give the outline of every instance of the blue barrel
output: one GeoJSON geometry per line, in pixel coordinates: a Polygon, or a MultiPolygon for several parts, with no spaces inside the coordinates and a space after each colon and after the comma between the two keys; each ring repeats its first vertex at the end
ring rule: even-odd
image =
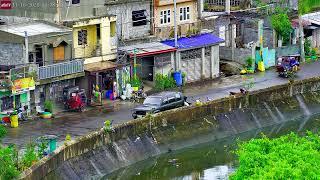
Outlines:
{"type": "Polygon", "coordinates": [[[174,80],[176,81],[176,85],[178,86],[182,86],[182,76],[181,72],[174,72],[173,75],[174,80]]]}

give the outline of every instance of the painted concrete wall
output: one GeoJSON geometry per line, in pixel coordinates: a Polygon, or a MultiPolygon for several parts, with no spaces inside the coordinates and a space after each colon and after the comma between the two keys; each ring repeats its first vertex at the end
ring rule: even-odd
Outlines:
{"type": "MultiPolygon", "coordinates": [[[[235,61],[241,64],[245,64],[247,58],[252,56],[252,50],[250,49],[239,48],[235,48],[234,51],[234,61],[235,61]]],[[[232,60],[232,49],[230,47],[226,47],[222,46],[220,48],[220,59],[227,60],[233,61],[232,60]]]]}
{"type": "Polygon", "coordinates": [[[13,43],[0,43],[0,65],[13,65],[24,64],[25,60],[25,53],[24,46],[23,44],[13,43]]]}
{"type": "MultiPolygon", "coordinates": [[[[110,22],[114,22],[116,21],[116,17],[102,17],[104,18],[93,19],[89,19],[84,21],[80,21],[74,24],[73,27],[73,43],[75,55],[76,58],[89,57],[87,58],[94,57],[102,57],[103,60],[111,60],[109,59],[105,59],[104,57],[109,58],[107,57],[114,56],[116,47],[117,46],[116,44],[112,44],[111,39],[111,32],[110,34],[111,29],[110,22]],[[78,31],[80,31],[81,30],[87,30],[87,44],[85,45],[79,45],[78,42],[78,31]],[[100,41],[98,42],[97,30],[97,26],[95,26],[99,24],[100,26],[100,41]],[[98,51],[102,51],[98,54],[96,52],[98,51]]],[[[85,63],[89,63],[88,61],[92,62],[98,60],[92,60],[88,59],[85,63]]]]}
{"type": "MultiPolygon", "coordinates": [[[[181,3],[178,3],[177,6],[177,23],[178,25],[188,23],[192,23],[196,22],[198,17],[197,8],[197,3],[195,2],[185,2],[181,3]],[[190,7],[190,20],[182,21],[180,21],[180,8],[184,8],[182,7],[190,7]]],[[[155,21],[154,26],[157,27],[163,27],[174,26],[174,7],[172,4],[170,5],[155,7],[155,21]],[[160,12],[164,10],[170,10],[170,23],[166,24],[160,24],[160,12]]]]}
{"type": "Polygon", "coordinates": [[[150,29],[151,14],[150,8],[151,6],[151,1],[141,1],[133,2],[127,1],[126,3],[122,3],[111,5],[113,4],[109,4],[106,6],[104,11],[117,16],[117,34],[119,39],[127,40],[130,39],[141,38],[150,35],[151,27],[150,29]],[[146,25],[137,26],[133,26],[132,19],[132,11],[137,11],[140,10],[146,10],[147,16],[147,20],[148,20],[146,25]]]}
{"type": "MultiPolygon", "coordinates": [[[[186,36],[185,35],[187,34],[188,30],[199,29],[198,16],[197,6],[197,2],[193,1],[190,1],[186,2],[182,2],[177,4],[177,15],[178,35],[186,36]],[[182,7],[189,7],[190,9],[190,18],[191,19],[187,20],[180,21],[180,8],[184,8],[182,7]]],[[[167,5],[155,7],[154,20],[155,35],[159,38],[161,39],[165,39],[169,38],[170,35],[173,35],[174,19],[174,8],[173,4],[169,4],[171,5],[167,5]],[[165,24],[161,24],[160,21],[160,12],[165,10],[170,10],[170,23],[165,24]]]]}

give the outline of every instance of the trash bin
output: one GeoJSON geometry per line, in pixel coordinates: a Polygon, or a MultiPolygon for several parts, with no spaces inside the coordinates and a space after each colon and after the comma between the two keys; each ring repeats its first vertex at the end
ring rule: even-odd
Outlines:
{"type": "Polygon", "coordinates": [[[57,142],[56,137],[53,137],[53,138],[49,140],[49,153],[51,153],[55,151],[57,146],[57,142]]]}
{"type": "Polygon", "coordinates": [[[10,116],[11,126],[13,128],[17,128],[19,123],[18,122],[18,115],[12,115],[10,116]]]}
{"type": "Polygon", "coordinates": [[[182,76],[181,72],[174,72],[173,75],[174,80],[176,81],[176,85],[178,86],[182,86],[183,82],[182,84],[182,76]]]}
{"type": "Polygon", "coordinates": [[[38,145],[38,148],[40,148],[40,145],[41,147],[44,142],[46,148],[45,149],[41,149],[43,150],[42,154],[45,155],[49,154],[55,151],[57,147],[57,136],[53,135],[44,135],[46,136],[42,136],[38,138],[37,139],[36,141],[38,145]]]}

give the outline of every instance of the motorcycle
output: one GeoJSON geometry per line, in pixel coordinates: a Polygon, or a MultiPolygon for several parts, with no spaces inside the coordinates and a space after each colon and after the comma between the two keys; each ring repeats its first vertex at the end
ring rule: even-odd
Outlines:
{"type": "Polygon", "coordinates": [[[299,61],[294,58],[285,58],[287,59],[282,60],[284,61],[278,62],[277,68],[276,66],[277,72],[278,72],[280,77],[288,78],[291,73],[295,73],[295,72],[299,71],[299,61]]]}
{"type": "Polygon", "coordinates": [[[131,99],[135,102],[139,102],[147,97],[147,94],[143,91],[143,87],[141,87],[138,91],[134,92],[132,92],[132,96],[131,99]]]}

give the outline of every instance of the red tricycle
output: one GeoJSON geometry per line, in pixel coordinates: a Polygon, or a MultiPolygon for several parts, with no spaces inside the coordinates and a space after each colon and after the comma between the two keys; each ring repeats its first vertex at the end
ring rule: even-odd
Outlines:
{"type": "Polygon", "coordinates": [[[63,92],[65,108],[69,110],[74,110],[83,111],[87,103],[87,100],[85,92],[83,89],[79,89],[76,85],[75,87],[68,87],[64,88],[63,92]]]}

